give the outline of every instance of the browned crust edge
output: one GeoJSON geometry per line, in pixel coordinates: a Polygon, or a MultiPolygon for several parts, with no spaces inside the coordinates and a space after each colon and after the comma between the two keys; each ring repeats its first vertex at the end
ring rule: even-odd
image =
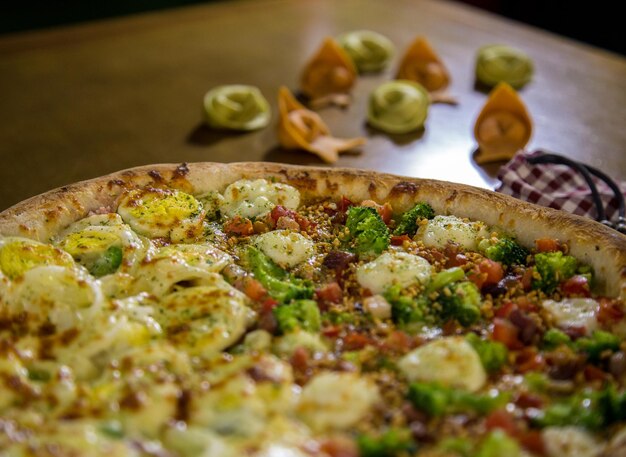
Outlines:
{"type": "Polygon", "coordinates": [[[0,213],[0,235],[17,235],[44,241],[71,223],[102,207],[112,207],[124,189],[147,186],[170,186],[196,194],[212,190],[222,191],[231,182],[243,178],[274,178],[298,187],[305,199],[345,196],[356,201],[371,199],[381,202],[389,201],[397,211],[407,210],[415,201],[427,201],[440,214],[453,214],[483,221],[490,225],[501,227],[515,235],[522,244],[530,247],[535,239],[542,237],[556,238],[569,244],[571,254],[594,267],[598,280],[598,289],[601,293],[626,298],[626,236],[592,220],[561,211],[535,205],[492,191],[461,184],[429,179],[412,178],[360,169],[301,166],[259,162],[218,163],[199,162],[186,164],[158,164],[137,167],[55,189],[28,199],[0,213]]]}

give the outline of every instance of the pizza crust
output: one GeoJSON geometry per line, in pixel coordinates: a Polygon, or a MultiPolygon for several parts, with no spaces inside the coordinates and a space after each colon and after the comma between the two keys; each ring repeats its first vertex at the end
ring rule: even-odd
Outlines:
{"type": "Polygon", "coordinates": [[[535,239],[543,237],[555,238],[569,245],[571,254],[594,268],[598,282],[596,288],[599,293],[626,299],[626,237],[614,230],[592,220],[565,212],[528,203],[503,194],[466,185],[436,180],[411,178],[359,169],[310,167],[259,162],[221,163],[202,162],[185,164],[160,164],[137,167],[59,188],[28,199],[0,213],[0,235],[17,235],[44,241],[70,224],[94,211],[114,208],[119,197],[126,189],[147,186],[170,186],[196,195],[211,190],[223,191],[227,185],[239,179],[274,178],[299,188],[304,201],[343,195],[354,201],[370,199],[380,202],[389,201],[397,212],[409,209],[417,201],[427,201],[438,214],[450,214],[480,220],[492,226],[498,226],[515,235],[521,244],[531,248],[535,239]]]}

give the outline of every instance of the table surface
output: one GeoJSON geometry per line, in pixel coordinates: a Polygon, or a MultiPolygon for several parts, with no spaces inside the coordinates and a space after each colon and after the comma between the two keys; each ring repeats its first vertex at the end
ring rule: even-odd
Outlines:
{"type": "Polygon", "coordinates": [[[278,88],[283,84],[296,92],[302,67],[326,37],[357,29],[372,29],[389,37],[398,50],[388,69],[379,74],[360,76],[353,90],[353,102],[348,109],[327,108],[319,112],[336,137],[366,136],[368,140],[359,155],[342,155],[337,165],[460,182],[486,188],[495,188],[499,163],[480,168],[471,158],[476,145],[472,133],[474,122],[488,95],[474,88],[474,54],[482,44],[505,43],[525,50],[535,60],[536,76],[520,93],[534,120],[534,133],[528,148],[544,148],[590,164],[620,179],[626,179],[626,62],[625,58],[452,2],[427,0],[341,0],[255,0],[207,4],[49,30],[0,36],[0,144],[3,165],[0,169],[0,210],[28,197],[62,185],[130,167],[152,163],[214,161],[263,161],[320,165],[321,161],[309,153],[280,149],[276,133],[278,88]],[[391,137],[369,128],[365,121],[368,94],[379,84],[392,78],[402,53],[418,34],[427,37],[453,75],[450,92],[458,96],[459,106],[432,105],[424,132],[391,137]],[[202,125],[202,95],[218,84],[249,83],[260,88],[273,108],[273,123],[263,130],[245,134],[216,132],[202,125]]]}

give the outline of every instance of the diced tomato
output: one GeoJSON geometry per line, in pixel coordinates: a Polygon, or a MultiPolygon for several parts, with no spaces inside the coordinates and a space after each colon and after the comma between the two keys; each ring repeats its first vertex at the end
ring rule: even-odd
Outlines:
{"type": "Polygon", "coordinates": [[[271,210],[270,215],[275,224],[280,217],[288,217],[294,219],[295,217],[295,212],[281,205],[277,205],[271,210]]]}
{"type": "Polygon", "coordinates": [[[252,235],[254,232],[253,225],[251,220],[240,216],[236,216],[224,223],[224,231],[229,234],[236,234],[246,236],[252,235]]]}
{"type": "Polygon", "coordinates": [[[251,299],[256,301],[260,301],[267,296],[267,291],[259,281],[253,278],[248,277],[243,280],[243,292],[251,299]]]}
{"type": "Polygon", "coordinates": [[[316,291],[316,296],[318,300],[324,303],[340,303],[343,298],[343,292],[341,288],[337,282],[332,282],[322,287],[316,291]]]}
{"type": "Polygon", "coordinates": [[[535,347],[530,346],[524,348],[516,355],[515,362],[516,368],[519,373],[524,373],[532,371],[537,371],[542,369],[545,365],[545,360],[535,347]]]}
{"type": "Polygon", "coordinates": [[[607,298],[600,298],[599,301],[599,309],[598,313],[596,317],[599,322],[603,324],[608,324],[618,322],[624,318],[625,314],[624,310],[618,303],[607,298]]]}
{"type": "Polygon", "coordinates": [[[505,301],[507,302],[503,303],[500,307],[496,309],[494,313],[497,318],[507,318],[511,313],[513,310],[517,309],[517,305],[510,301],[505,301]]]}
{"type": "Polygon", "coordinates": [[[446,267],[449,268],[458,266],[462,266],[468,263],[470,261],[469,260],[465,254],[459,253],[452,258],[449,258],[446,264],[446,267]]]}
{"type": "Polygon", "coordinates": [[[591,296],[590,289],[587,277],[580,275],[574,275],[563,283],[561,284],[560,288],[563,294],[567,296],[576,296],[589,297],[591,296]]]}
{"type": "Polygon", "coordinates": [[[546,452],[542,434],[539,430],[533,430],[527,430],[520,434],[517,438],[522,447],[531,452],[535,455],[545,455],[546,452]]]}
{"type": "Polygon", "coordinates": [[[404,234],[406,235],[395,235],[391,236],[391,240],[390,241],[391,245],[396,246],[401,246],[403,245],[405,241],[410,241],[411,239],[408,235],[404,234]]]}
{"type": "Polygon", "coordinates": [[[473,282],[481,290],[486,281],[488,276],[486,272],[481,272],[478,266],[477,266],[467,272],[466,275],[469,281],[473,282]]]}
{"type": "Polygon", "coordinates": [[[554,252],[560,250],[560,244],[558,240],[550,238],[541,238],[536,240],[535,239],[535,244],[537,252],[554,252]]]}
{"type": "Polygon", "coordinates": [[[495,318],[492,336],[493,340],[501,342],[510,349],[519,349],[524,346],[518,338],[519,329],[508,320],[500,318],[495,318]]]}
{"type": "Polygon", "coordinates": [[[490,431],[496,429],[501,429],[510,436],[515,437],[519,434],[519,429],[512,414],[503,409],[498,409],[491,412],[487,417],[485,421],[485,425],[486,429],[490,431]]]}
{"type": "Polygon", "coordinates": [[[354,332],[356,333],[351,333],[347,335],[343,338],[343,346],[345,350],[356,350],[364,348],[364,347],[373,343],[372,339],[369,336],[354,332]]]}
{"type": "Polygon", "coordinates": [[[348,199],[344,196],[343,195],[340,201],[337,206],[337,209],[341,212],[346,212],[350,206],[355,206],[353,202],[348,199]]]}
{"type": "Polygon", "coordinates": [[[262,310],[265,312],[270,312],[279,304],[278,301],[270,297],[268,297],[263,300],[262,305],[262,310]]]}
{"type": "Polygon", "coordinates": [[[528,312],[536,312],[540,310],[539,306],[531,301],[530,300],[527,296],[520,296],[515,298],[515,304],[521,309],[528,312]]]}
{"type": "Polygon", "coordinates": [[[485,258],[480,262],[479,267],[481,272],[487,273],[487,277],[483,285],[489,285],[496,284],[502,279],[504,275],[504,271],[501,263],[485,258]]]}

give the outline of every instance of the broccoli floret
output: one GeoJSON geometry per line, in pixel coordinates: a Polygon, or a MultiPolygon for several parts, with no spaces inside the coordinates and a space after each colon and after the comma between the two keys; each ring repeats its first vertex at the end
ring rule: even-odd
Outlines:
{"type": "Polygon", "coordinates": [[[529,252],[528,250],[517,243],[514,239],[508,237],[504,237],[492,244],[488,239],[485,247],[483,242],[481,242],[478,247],[483,249],[485,256],[492,260],[500,262],[506,265],[524,265],[529,252]]]}
{"type": "Polygon", "coordinates": [[[92,275],[99,277],[113,273],[118,269],[122,261],[123,255],[122,249],[117,246],[111,246],[96,260],[89,270],[92,275]]]}
{"type": "Polygon", "coordinates": [[[390,233],[388,228],[378,213],[374,208],[361,206],[353,206],[348,209],[347,216],[346,227],[349,229],[354,251],[360,255],[380,254],[390,245],[390,233]]]}
{"type": "Polygon", "coordinates": [[[481,293],[474,283],[467,281],[462,281],[446,285],[442,288],[436,301],[442,306],[441,317],[445,319],[456,319],[461,325],[466,326],[472,325],[480,318],[481,293]]]}
{"type": "Polygon", "coordinates": [[[489,435],[485,438],[476,454],[476,457],[499,457],[503,456],[512,457],[518,457],[520,454],[520,447],[516,440],[510,437],[502,430],[496,429],[489,433],[489,435]]]}
{"type": "Polygon", "coordinates": [[[429,284],[428,284],[426,292],[429,293],[439,290],[448,284],[459,281],[463,280],[465,277],[465,272],[459,267],[453,267],[448,269],[440,271],[433,276],[429,284]]]}
{"type": "Polygon", "coordinates": [[[413,235],[417,232],[417,221],[421,219],[432,219],[435,215],[433,208],[428,203],[420,202],[407,212],[403,213],[397,226],[394,231],[394,235],[402,235],[406,234],[413,235]]]}
{"type": "Polygon", "coordinates": [[[384,295],[385,299],[391,304],[392,310],[392,318],[395,323],[400,324],[409,324],[428,321],[428,314],[429,304],[428,300],[425,296],[411,297],[401,295],[401,286],[395,285],[387,289],[384,295]]]}
{"type": "Polygon", "coordinates": [[[540,277],[540,279],[535,279],[532,285],[534,289],[539,289],[549,294],[553,292],[561,282],[566,280],[575,274],[578,267],[578,261],[573,256],[565,255],[560,251],[551,252],[539,253],[535,255],[535,271],[540,277]]]}
{"type": "Polygon", "coordinates": [[[570,345],[572,342],[570,337],[562,331],[555,328],[552,328],[545,332],[543,337],[543,341],[546,349],[553,349],[563,344],[570,345]]]}
{"type": "Polygon", "coordinates": [[[508,361],[508,351],[505,345],[496,341],[484,340],[474,333],[470,333],[466,335],[466,339],[472,346],[476,350],[485,369],[489,373],[493,373],[499,370],[508,361]]]}
{"type": "Polygon", "coordinates": [[[415,445],[411,438],[411,432],[407,429],[390,429],[379,436],[362,435],[357,438],[357,442],[361,457],[393,457],[401,453],[410,453],[415,451],[415,445]]]}
{"type": "Polygon", "coordinates": [[[314,288],[305,281],[291,276],[277,265],[260,250],[252,246],[248,246],[246,253],[248,263],[255,277],[267,290],[270,296],[280,303],[288,303],[294,299],[306,299],[313,298],[314,288]]]}
{"type": "Polygon", "coordinates": [[[617,392],[614,385],[610,384],[599,393],[597,405],[603,416],[606,424],[611,424],[617,422],[626,420],[626,391],[621,393],[617,392]]]}
{"type": "Polygon", "coordinates": [[[275,307],[273,311],[279,328],[282,333],[288,333],[298,329],[314,332],[320,331],[321,323],[320,311],[315,300],[295,300],[290,303],[275,307]]]}
{"type": "Polygon", "coordinates": [[[575,348],[582,352],[585,352],[590,360],[595,362],[599,360],[603,352],[607,351],[611,351],[613,352],[619,350],[620,344],[620,339],[616,336],[608,332],[598,330],[593,332],[591,337],[581,337],[575,341],[575,348]]]}
{"type": "Polygon", "coordinates": [[[416,408],[432,416],[439,416],[459,412],[474,412],[482,415],[486,414],[495,409],[504,405],[508,400],[507,396],[499,393],[491,394],[478,394],[472,393],[462,390],[444,386],[438,383],[414,382],[409,385],[408,398],[416,408]]]}

